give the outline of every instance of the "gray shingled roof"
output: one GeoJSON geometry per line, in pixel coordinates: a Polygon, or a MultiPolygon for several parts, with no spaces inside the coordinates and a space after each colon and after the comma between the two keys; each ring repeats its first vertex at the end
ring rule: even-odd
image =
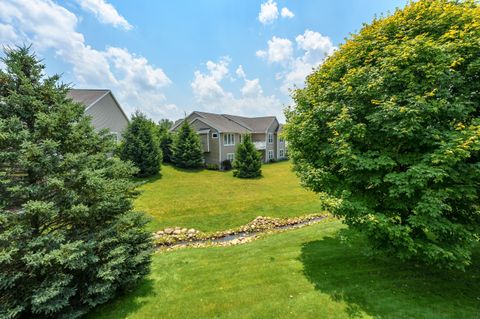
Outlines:
{"type": "Polygon", "coordinates": [[[87,108],[89,107],[101,98],[110,92],[110,90],[104,89],[70,89],[67,95],[70,98],[74,101],[82,104],[87,108]]]}
{"type": "MultiPolygon", "coordinates": [[[[241,133],[264,133],[276,118],[275,116],[257,117],[245,117],[226,114],[219,114],[196,111],[192,112],[198,115],[200,120],[222,132],[241,133]]],[[[181,120],[175,122],[174,129],[183,121],[181,120]]]]}

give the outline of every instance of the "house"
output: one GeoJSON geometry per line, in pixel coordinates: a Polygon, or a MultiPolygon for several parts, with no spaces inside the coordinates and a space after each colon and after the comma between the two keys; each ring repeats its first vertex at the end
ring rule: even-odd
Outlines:
{"type": "MultiPolygon", "coordinates": [[[[257,117],[246,117],[224,114],[218,114],[195,111],[186,117],[186,119],[199,135],[203,150],[205,162],[209,164],[216,164],[220,166],[222,162],[227,159],[233,161],[237,145],[242,141],[242,136],[249,133],[257,150],[261,153],[263,161],[266,163],[272,160],[276,160],[285,159],[287,155],[287,145],[284,139],[281,135],[282,127],[275,116],[257,117]]],[[[170,131],[176,131],[184,120],[177,120],[170,131]]]]}
{"type": "Polygon", "coordinates": [[[90,116],[91,116],[93,125],[96,130],[107,129],[114,135],[117,140],[120,140],[123,132],[126,128],[129,122],[129,119],[123,110],[111,91],[106,89],[70,89],[67,96],[74,101],[83,104],[85,107],[85,113],[90,116]]]}

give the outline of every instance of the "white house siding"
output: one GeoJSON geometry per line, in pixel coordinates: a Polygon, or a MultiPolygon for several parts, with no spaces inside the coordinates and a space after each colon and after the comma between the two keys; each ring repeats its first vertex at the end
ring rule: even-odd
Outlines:
{"type": "Polygon", "coordinates": [[[268,161],[268,150],[272,150],[274,154],[274,159],[277,159],[276,146],[276,135],[275,133],[277,129],[279,124],[277,120],[274,120],[267,130],[267,132],[265,136],[266,144],[266,149],[264,155],[264,162],[267,163],[268,161]],[[273,134],[273,143],[271,144],[268,143],[268,136],[269,132],[273,134]]]}
{"type": "Polygon", "coordinates": [[[92,117],[92,123],[96,130],[109,129],[112,133],[116,133],[119,139],[122,133],[124,132],[128,125],[128,120],[118,106],[115,101],[111,94],[109,93],[102,98],[96,103],[86,110],[86,114],[92,117]]]}

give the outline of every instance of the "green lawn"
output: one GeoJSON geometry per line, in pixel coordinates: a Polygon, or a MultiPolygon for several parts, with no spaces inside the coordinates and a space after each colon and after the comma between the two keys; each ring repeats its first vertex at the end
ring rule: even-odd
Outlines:
{"type": "Polygon", "coordinates": [[[464,273],[449,272],[437,273],[392,261],[367,257],[361,253],[363,245],[359,243],[349,246],[341,243],[335,236],[342,226],[338,220],[269,236],[248,244],[230,247],[190,248],[154,255],[152,273],[133,293],[119,298],[94,312],[89,318],[101,319],[114,318],[308,318],[433,318],[480,318],[480,251],[476,251],[474,258],[475,267],[464,273]]]}
{"type": "Polygon", "coordinates": [[[281,162],[273,164],[263,165],[263,177],[258,179],[240,179],[232,177],[232,172],[208,171],[210,170],[192,171],[178,169],[172,166],[163,166],[162,171],[162,178],[149,178],[146,184],[140,187],[142,193],[135,203],[136,209],[143,211],[153,217],[150,229],[154,230],[172,226],[191,227],[204,231],[210,231],[223,230],[239,226],[247,223],[257,216],[284,217],[297,216],[321,212],[318,198],[315,194],[304,189],[299,184],[299,180],[291,170],[291,162],[281,162]]]}

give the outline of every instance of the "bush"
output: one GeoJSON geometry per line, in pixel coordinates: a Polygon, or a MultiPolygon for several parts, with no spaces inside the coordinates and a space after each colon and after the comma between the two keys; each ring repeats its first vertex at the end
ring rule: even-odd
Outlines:
{"type": "Polygon", "coordinates": [[[230,160],[226,159],[227,160],[223,160],[221,164],[222,170],[228,171],[232,169],[232,162],[230,160]]]}
{"type": "Polygon", "coordinates": [[[480,176],[480,55],[480,42],[479,5],[473,2],[436,0],[413,2],[390,16],[375,20],[349,39],[316,71],[307,78],[306,87],[293,93],[296,107],[287,111],[287,133],[289,144],[289,153],[304,184],[311,189],[322,194],[325,204],[351,228],[365,233],[374,247],[403,259],[413,259],[438,267],[463,269],[470,264],[472,247],[478,242],[480,234],[480,216],[478,212],[480,176]]]}
{"type": "Polygon", "coordinates": [[[261,157],[259,153],[252,142],[250,135],[245,135],[242,142],[238,147],[235,154],[235,159],[233,164],[234,168],[233,176],[241,178],[253,178],[261,176],[261,170],[262,162],[261,157]]]}
{"type": "Polygon", "coordinates": [[[143,114],[137,111],[133,116],[126,130],[123,135],[123,140],[120,146],[120,157],[126,161],[130,161],[139,169],[136,175],[139,177],[146,177],[158,174],[160,172],[162,155],[160,150],[157,132],[155,123],[149,119],[143,114]]]}
{"type": "Polygon", "coordinates": [[[78,318],[94,307],[111,299],[120,291],[130,289],[148,273],[152,246],[150,235],[144,228],[146,221],[142,214],[132,212],[132,199],[135,185],[130,181],[136,168],[111,155],[115,147],[113,139],[105,133],[97,135],[84,111],[84,106],[73,102],[67,98],[68,87],[59,83],[59,76],[45,77],[41,74],[44,68],[26,47],[5,51],[5,71],[0,70],[0,244],[0,318],[78,318]]]}
{"type": "Polygon", "coordinates": [[[218,164],[210,163],[206,163],[205,166],[206,169],[211,170],[219,170],[219,166],[218,164]]]}
{"type": "Polygon", "coordinates": [[[198,135],[191,127],[186,119],[185,119],[181,125],[174,139],[172,150],[172,160],[175,165],[182,168],[197,168],[202,167],[204,163],[203,158],[203,153],[202,149],[198,135]]]}

